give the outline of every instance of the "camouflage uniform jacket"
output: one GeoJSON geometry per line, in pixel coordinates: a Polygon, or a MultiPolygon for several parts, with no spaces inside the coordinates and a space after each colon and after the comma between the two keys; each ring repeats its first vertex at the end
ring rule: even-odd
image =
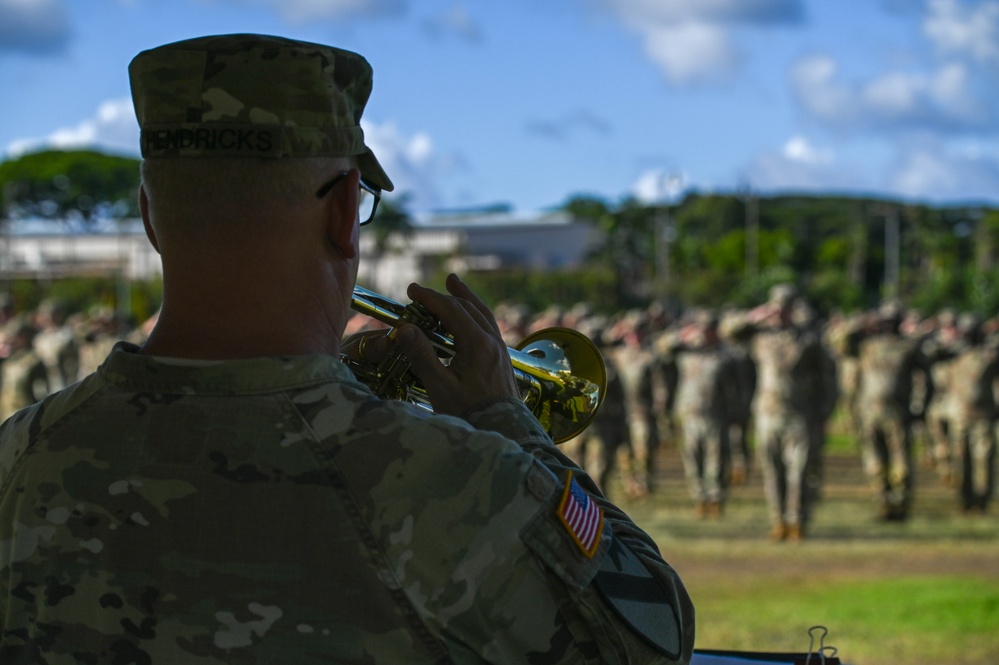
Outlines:
{"type": "Polygon", "coordinates": [[[999,348],[994,344],[968,345],[953,361],[951,366],[950,408],[947,414],[952,420],[955,428],[963,428],[976,421],[994,421],[997,415],[996,400],[996,392],[999,381],[999,348]]]}
{"type": "Polygon", "coordinates": [[[655,406],[654,402],[655,358],[651,350],[643,346],[636,346],[624,345],[611,350],[612,358],[618,369],[618,373],[621,379],[628,411],[635,417],[647,417],[652,413],[655,406]]]}
{"type": "Polygon", "coordinates": [[[792,327],[781,329],[770,329],[759,332],[752,340],[752,352],[758,368],[758,380],[753,407],[754,413],[780,417],[797,416],[807,418],[815,417],[828,409],[829,398],[825,393],[834,389],[826,378],[827,367],[819,337],[813,332],[792,327]]]}
{"type": "Polygon", "coordinates": [[[932,401],[934,390],[929,361],[922,348],[921,340],[901,337],[893,334],[874,334],[862,340],[859,346],[860,378],[858,390],[858,397],[864,416],[877,418],[893,415],[908,423],[914,418],[921,418],[925,414],[926,406],[932,401]],[[920,404],[912,404],[916,375],[922,373],[925,382],[920,404]]]}
{"type": "Polygon", "coordinates": [[[681,417],[700,417],[723,425],[731,421],[739,401],[739,378],[734,358],[724,346],[715,346],[686,347],[679,350],[676,355],[679,377],[675,408],[681,417]]]}
{"type": "Polygon", "coordinates": [[[377,399],[337,358],[317,356],[214,362],[150,358],[124,342],[116,347],[96,374],[18,414],[0,429],[0,663],[460,663],[677,662],[689,659],[693,645],[693,608],[681,582],[647,535],[597,492],[591,481],[557,450],[524,405],[513,399],[486,403],[461,419],[435,415],[411,404],[377,399]],[[603,511],[593,545],[576,522],[563,522],[559,510],[581,496],[603,511]]]}

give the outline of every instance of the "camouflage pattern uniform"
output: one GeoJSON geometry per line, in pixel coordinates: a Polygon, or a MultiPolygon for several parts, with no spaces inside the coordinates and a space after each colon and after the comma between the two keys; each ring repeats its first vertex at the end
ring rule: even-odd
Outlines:
{"type": "Polygon", "coordinates": [[[863,324],[863,317],[859,315],[849,315],[837,314],[829,318],[824,333],[824,341],[832,356],[837,370],[838,406],[848,432],[858,443],[861,439],[860,414],[860,406],[858,402],[859,372],[859,362],[856,356],[855,349],[851,350],[850,345],[856,339],[863,324]]]}
{"type": "Polygon", "coordinates": [[[858,342],[858,356],[860,365],[859,402],[864,407],[861,411],[862,443],[864,467],[880,505],[880,516],[885,520],[900,521],[907,519],[912,502],[914,477],[911,426],[914,419],[923,417],[926,405],[932,398],[933,386],[929,361],[922,348],[922,340],[914,337],[902,337],[897,330],[901,319],[900,311],[889,304],[880,311],[875,329],[858,342]],[[921,373],[925,379],[924,404],[913,406],[914,376],[921,373]]]}
{"type": "Polygon", "coordinates": [[[77,654],[183,663],[336,662],[576,662],[584,652],[604,662],[629,662],[658,655],[673,663],[689,656],[693,638],[692,607],[681,583],[648,537],[600,495],[587,477],[559,453],[524,406],[515,401],[484,405],[464,422],[400,402],[378,400],[335,358],[281,358],[218,362],[162,360],[139,355],[128,345],[117,347],[99,373],[23,412],[0,429],[0,662],[28,662],[77,654]],[[603,510],[603,530],[595,554],[587,556],[557,514],[568,473],[603,510]],[[663,604],[646,608],[656,616],[618,612],[630,601],[621,572],[646,588],[663,604]]]}
{"type": "Polygon", "coordinates": [[[822,378],[827,366],[819,336],[814,331],[793,326],[790,317],[796,293],[789,285],[777,285],[771,292],[770,302],[756,315],[769,317],[754,332],[751,349],[758,368],[758,380],[753,412],[756,431],[756,443],[772,529],[770,535],[773,540],[797,540],[803,537],[809,520],[814,497],[809,490],[806,477],[814,447],[815,420],[828,401],[816,395],[816,391],[830,384],[822,378]]]}
{"type": "Polygon", "coordinates": [[[735,380],[736,396],[728,409],[730,420],[729,428],[730,456],[730,486],[740,486],[745,483],[749,475],[752,457],[750,446],[750,424],[757,380],[757,367],[747,344],[732,334],[740,325],[740,315],[735,312],[728,312],[723,315],[719,324],[719,332],[725,343],[725,348],[731,357],[735,367],[735,380]]]}
{"type": "MultiPolygon", "coordinates": [[[[406,402],[378,399],[337,357],[319,355],[220,361],[155,358],[121,342],[94,375],[22,411],[0,427],[0,662],[242,663],[572,663],[689,662],[694,640],[693,608],[683,585],[649,538],[558,450],[525,405],[513,398],[488,400],[459,418],[437,415],[406,402]]],[[[353,112],[329,104],[364,101],[370,88],[371,68],[356,54],[279,38],[233,35],[185,41],[139,55],[138,78],[171,93],[136,101],[145,154],[219,148],[314,156],[326,140],[347,142],[365,174],[374,168],[353,112]],[[257,124],[280,116],[241,102],[256,92],[292,88],[285,102],[315,108],[318,120],[306,126],[257,124]],[[200,135],[199,114],[245,113],[252,126],[236,146],[214,124],[200,135]],[[231,65],[254,80],[230,90],[215,84],[231,65]],[[142,119],[170,111],[173,124],[151,130],[142,119]]]]}
{"type": "Polygon", "coordinates": [[[820,499],[824,476],[825,447],[827,436],[827,425],[836,408],[839,398],[838,366],[833,352],[825,342],[825,335],[819,324],[817,315],[809,305],[799,300],[794,309],[792,316],[793,323],[801,329],[807,330],[818,338],[818,362],[819,368],[813,379],[802,386],[803,390],[807,391],[806,402],[811,406],[808,410],[809,432],[811,447],[806,474],[807,491],[813,501],[820,499]]]}
{"type": "Polygon", "coordinates": [[[954,445],[952,439],[952,425],[950,418],[953,408],[950,388],[954,379],[953,362],[964,344],[960,338],[956,326],[957,314],[952,310],[946,309],[937,314],[934,328],[923,342],[924,353],[931,364],[931,376],[934,388],[933,394],[927,405],[924,421],[924,434],[927,440],[927,463],[935,468],[943,484],[950,486],[954,481],[954,445]]]}
{"type": "Polygon", "coordinates": [[[985,513],[994,492],[995,482],[996,436],[994,429],[997,417],[996,391],[999,386],[999,346],[982,338],[981,323],[973,314],[961,314],[956,325],[967,345],[951,364],[952,376],[956,378],[950,386],[950,411],[949,416],[955,448],[955,460],[959,465],[959,484],[961,508],[966,513],[985,513]]]}
{"type": "Polygon", "coordinates": [[[695,502],[695,514],[701,517],[720,518],[726,496],[731,450],[729,440],[730,410],[738,401],[738,378],[734,359],[717,335],[718,320],[710,313],[699,313],[696,321],[682,332],[678,343],[670,349],[679,375],[675,408],[680,421],[683,434],[682,458],[689,490],[695,502]]]}

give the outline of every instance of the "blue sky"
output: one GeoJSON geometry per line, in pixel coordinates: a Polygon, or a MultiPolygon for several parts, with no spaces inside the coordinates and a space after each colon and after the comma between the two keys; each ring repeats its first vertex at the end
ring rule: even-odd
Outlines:
{"type": "Polygon", "coordinates": [[[651,201],[671,200],[685,190],[866,194],[937,203],[999,202],[999,1],[923,0],[0,0],[0,158],[46,147],[94,147],[134,156],[138,133],[129,99],[127,64],[138,51],[164,43],[211,33],[260,32],[327,43],[364,53],[375,69],[375,88],[363,121],[368,140],[414,212],[506,203],[523,212],[558,206],[576,194],[594,195],[614,204],[630,195],[651,201]]]}

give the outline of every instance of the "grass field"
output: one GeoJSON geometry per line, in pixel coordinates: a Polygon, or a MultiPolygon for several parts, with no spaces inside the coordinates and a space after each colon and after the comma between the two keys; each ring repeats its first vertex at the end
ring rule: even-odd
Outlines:
{"type": "Polygon", "coordinates": [[[912,518],[904,523],[883,523],[875,520],[875,505],[861,471],[858,452],[840,441],[827,456],[826,483],[807,538],[802,543],[772,543],[765,538],[769,529],[760,477],[754,471],[745,486],[733,489],[723,517],[713,522],[694,518],[677,450],[660,451],[657,493],[641,501],[621,501],[633,518],[657,540],[667,560],[680,572],[697,608],[697,648],[764,651],[808,651],[810,626],[823,625],[829,630],[824,644],[835,646],[842,662],[857,665],[962,665],[999,663],[999,501],[987,516],[967,517],[958,512],[955,490],[942,486],[933,470],[919,468],[912,518]]]}

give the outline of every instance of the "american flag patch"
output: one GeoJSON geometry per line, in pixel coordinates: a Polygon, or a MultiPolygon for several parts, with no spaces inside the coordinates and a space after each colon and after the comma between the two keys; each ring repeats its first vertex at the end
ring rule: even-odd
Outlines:
{"type": "Polygon", "coordinates": [[[558,516],[573,539],[587,557],[593,557],[599,544],[603,520],[603,511],[586,493],[574,479],[570,470],[566,480],[564,491],[558,509],[558,516]]]}

